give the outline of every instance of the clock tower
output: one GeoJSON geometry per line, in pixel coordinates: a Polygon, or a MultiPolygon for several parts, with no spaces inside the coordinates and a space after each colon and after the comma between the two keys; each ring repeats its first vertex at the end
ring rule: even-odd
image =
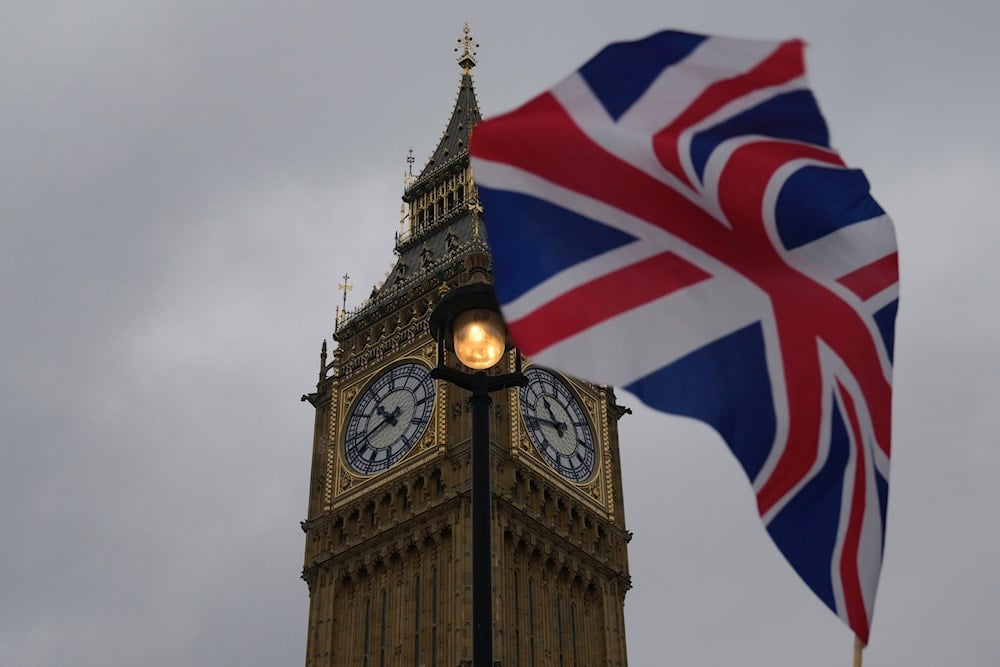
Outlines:
{"type": "MultiPolygon", "coordinates": [[[[310,597],[306,667],[471,666],[472,642],[470,480],[471,418],[467,391],[430,376],[438,354],[427,323],[431,312],[444,293],[490,274],[490,260],[467,152],[471,129],[481,119],[471,73],[476,57],[467,28],[459,43],[461,77],[454,109],[440,142],[417,177],[409,178],[403,194],[405,216],[395,244],[397,259],[387,278],[358,309],[338,313],[332,353],[323,344],[317,390],[303,398],[316,408],[303,571],[310,597]]],[[[494,660],[503,667],[592,667],[626,665],[623,606],[629,580],[616,421],[625,413],[610,388],[580,381],[524,361],[527,386],[494,393],[491,407],[494,660]]],[[[513,372],[516,352],[509,352],[490,373],[513,372]]]]}

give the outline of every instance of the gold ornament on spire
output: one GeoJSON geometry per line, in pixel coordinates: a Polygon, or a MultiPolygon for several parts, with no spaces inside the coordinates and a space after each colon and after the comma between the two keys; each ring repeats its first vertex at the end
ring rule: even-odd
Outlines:
{"type": "Polygon", "coordinates": [[[407,189],[414,182],[415,178],[413,172],[413,166],[415,159],[413,153],[413,147],[410,147],[406,158],[407,168],[404,174],[404,189],[407,189]]]}
{"type": "Polygon", "coordinates": [[[469,23],[465,22],[463,31],[464,35],[457,40],[459,46],[454,49],[457,54],[461,48],[461,54],[457,62],[463,68],[463,74],[469,74],[471,70],[476,64],[476,50],[480,45],[473,41],[470,35],[469,23]]]}
{"type": "Polygon", "coordinates": [[[342,298],[342,307],[337,307],[335,315],[335,331],[339,330],[339,326],[342,320],[346,318],[347,312],[346,305],[347,293],[352,290],[354,286],[349,283],[350,277],[346,272],[343,276],[344,283],[338,284],[338,288],[343,291],[342,298]]]}

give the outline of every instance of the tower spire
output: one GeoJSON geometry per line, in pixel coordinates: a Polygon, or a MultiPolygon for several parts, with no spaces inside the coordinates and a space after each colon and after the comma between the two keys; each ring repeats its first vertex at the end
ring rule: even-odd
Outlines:
{"type": "Polygon", "coordinates": [[[439,141],[424,167],[418,172],[414,167],[415,159],[411,148],[405,156],[404,189],[395,249],[397,259],[383,284],[387,289],[381,290],[349,315],[341,314],[341,327],[335,333],[345,336],[363,325],[357,319],[358,314],[396,299],[401,292],[429,276],[435,275],[449,262],[460,262],[462,257],[469,252],[483,250],[487,252],[484,230],[475,226],[474,218],[478,213],[478,198],[471,172],[468,149],[472,129],[482,119],[470,69],[475,66],[477,43],[473,40],[467,23],[455,48],[462,71],[453,109],[439,141]]]}
{"type": "Polygon", "coordinates": [[[479,45],[472,40],[467,22],[463,30],[464,35],[457,40],[458,44],[453,50],[459,54],[458,63],[462,69],[458,95],[449,121],[436,148],[420,173],[410,184],[406,197],[412,194],[411,190],[426,182],[434,175],[458,162],[468,161],[468,143],[472,129],[481,119],[478,103],[470,70],[476,65],[476,50],[479,45]]]}

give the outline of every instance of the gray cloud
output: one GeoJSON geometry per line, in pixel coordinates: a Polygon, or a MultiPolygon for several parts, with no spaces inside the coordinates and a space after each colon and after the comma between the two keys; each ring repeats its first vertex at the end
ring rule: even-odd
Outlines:
{"type": "MultiPolygon", "coordinates": [[[[886,559],[867,665],[992,664],[1000,644],[989,623],[1000,615],[995,589],[1000,573],[992,509],[1000,505],[995,427],[998,323],[993,252],[999,242],[991,191],[1000,176],[991,33],[1000,16],[994,5],[969,0],[945,9],[894,2],[836,4],[770,1],[743,8],[720,2],[634,3],[625,11],[603,3],[409,4],[292,3],[49,3],[8,8],[0,30],[0,357],[0,532],[0,663],[7,665],[291,665],[303,660],[307,597],[300,570],[312,416],[297,398],[314,384],[320,342],[331,330],[340,275],[351,273],[356,305],[389,268],[407,147],[425,160],[443,128],[459,82],[450,47],[467,19],[482,46],[476,86],[486,115],[509,109],[568,73],[607,42],[670,27],[752,37],[803,36],[809,43],[810,77],[845,159],[866,169],[879,200],[897,221],[903,276],[897,355],[894,462],[886,559]]],[[[632,664],[831,665],[848,664],[852,638],[784,564],[760,527],[749,486],[718,438],[700,424],[649,413],[623,397],[638,413],[623,422],[623,455],[634,589],[625,601],[632,664]]]]}

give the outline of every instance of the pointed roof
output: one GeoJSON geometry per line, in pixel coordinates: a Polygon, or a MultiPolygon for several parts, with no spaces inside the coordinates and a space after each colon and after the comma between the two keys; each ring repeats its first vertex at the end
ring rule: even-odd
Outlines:
{"type": "Polygon", "coordinates": [[[438,145],[422,171],[408,190],[418,189],[419,185],[460,160],[468,158],[468,146],[472,128],[481,120],[481,116],[471,74],[462,74],[458,96],[451,117],[438,145]]]}
{"type": "MultiPolygon", "coordinates": [[[[374,288],[368,299],[356,309],[345,312],[334,335],[336,340],[352,335],[369,321],[429,278],[440,281],[440,274],[462,266],[463,258],[471,254],[489,254],[476,193],[466,193],[466,201],[414,234],[397,237],[396,251],[397,259],[384,282],[374,288]]],[[[437,147],[420,174],[406,186],[402,199],[411,204],[429,189],[470,165],[468,146],[472,129],[482,119],[470,70],[476,65],[474,48],[478,45],[471,41],[467,23],[464,37],[459,39],[459,65],[462,71],[458,93],[450,119],[437,147]]]]}
{"type": "Polygon", "coordinates": [[[475,49],[478,45],[470,37],[468,24],[465,24],[463,37],[458,40],[462,52],[458,60],[462,73],[457,98],[448,124],[437,146],[420,174],[407,189],[403,199],[409,199],[412,193],[420,191],[422,185],[432,180],[434,176],[454,165],[468,159],[468,147],[472,129],[482,118],[475,92],[471,69],[476,66],[475,49]]]}

